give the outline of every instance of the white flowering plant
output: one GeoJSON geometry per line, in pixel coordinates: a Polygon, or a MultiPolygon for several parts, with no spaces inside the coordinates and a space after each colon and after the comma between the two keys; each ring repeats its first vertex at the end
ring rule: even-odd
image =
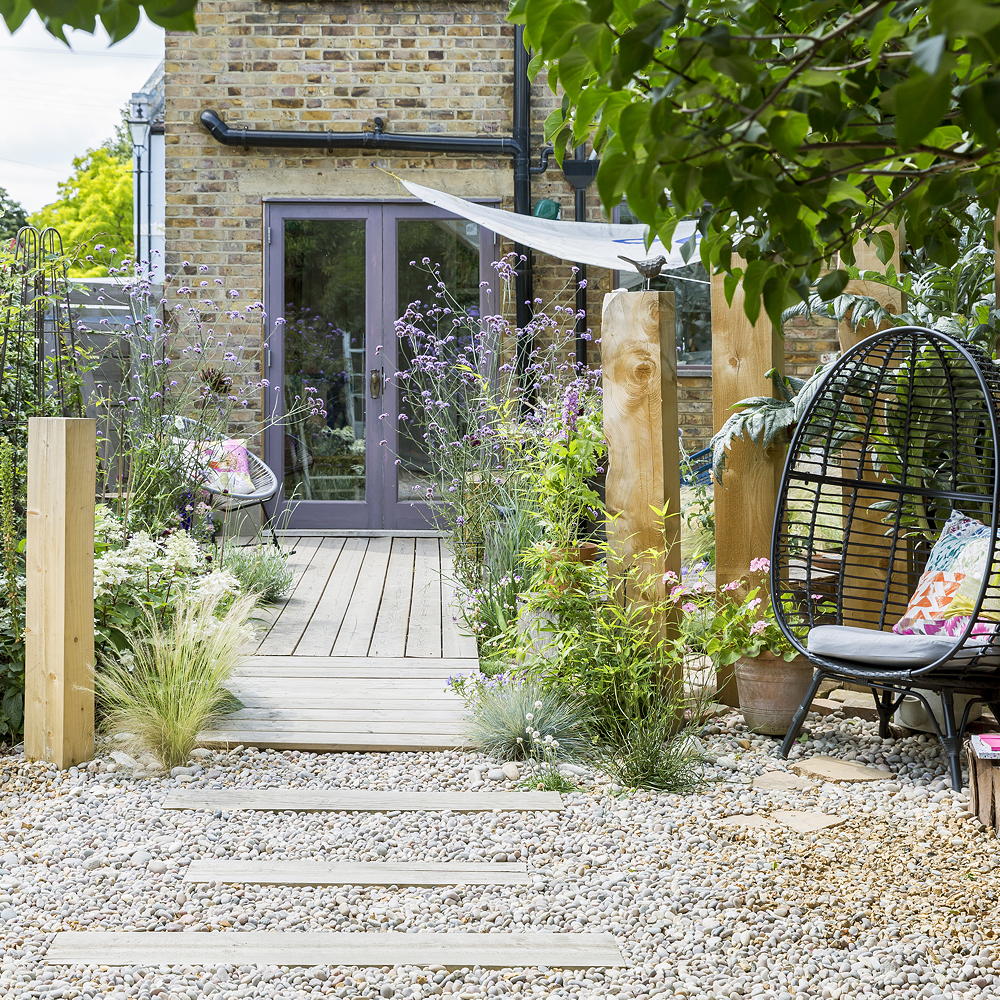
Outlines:
{"type": "Polygon", "coordinates": [[[157,539],[141,531],[127,538],[121,521],[106,508],[99,506],[95,526],[95,557],[94,573],[95,629],[98,648],[104,652],[115,651],[127,659],[132,637],[138,624],[152,615],[164,620],[171,618],[181,599],[199,596],[218,598],[220,608],[224,609],[228,601],[240,593],[239,581],[226,570],[214,569],[203,546],[189,532],[178,529],[157,539]]]}

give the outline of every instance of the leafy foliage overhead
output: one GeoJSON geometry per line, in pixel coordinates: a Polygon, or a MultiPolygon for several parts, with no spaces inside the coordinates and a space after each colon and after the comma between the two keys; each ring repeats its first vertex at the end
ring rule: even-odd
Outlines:
{"type": "Polygon", "coordinates": [[[602,201],[609,208],[625,197],[633,213],[666,240],[682,216],[699,218],[702,260],[711,270],[727,272],[727,295],[743,280],[748,315],[755,320],[762,304],[773,321],[814,283],[825,300],[843,291],[858,238],[873,242],[883,263],[891,257],[893,237],[886,227],[905,221],[907,239],[933,263],[953,263],[959,216],[974,202],[994,207],[1000,194],[1000,0],[872,0],[866,3],[829,0],[691,0],[515,0],[512,18],[525,24],[536,70],[547,69],[550,84],[564,94],[563,105],[549,119],[547,130],[560,151],[591,138],[602,159],[597,179],[602,201]]]}
{"type": "Polygon", "coordinates": [[[141,11],[155,24],[171,30],[195,30],[195,11],[197,0],[0,0],[0,14],[13,34],[33,10],[51,34],[65,42],[65,29],[77,29],[93,33],[99,20],[114,43],[131,34],[138,25],[141,11]]]}

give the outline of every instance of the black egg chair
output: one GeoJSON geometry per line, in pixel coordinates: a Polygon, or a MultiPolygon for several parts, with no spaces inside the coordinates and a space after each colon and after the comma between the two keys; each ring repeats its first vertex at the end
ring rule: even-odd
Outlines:
{"type": "Polygon", "coordinates": [[[997,549],[1000,482],[997,454],[1000,419],[1000,368],[978,348],[953,336],[917,327],[887,329],[856,344],[834,364],[806,406],[790,446],[781,484],[772,540],[771,595],[781,630],[814,667],[813,679],[785,737],[780,753],[787,758],[821,683],[826,679],[864,685],[874,693],[882,737],[888,736],[890,720],[905,696],[913,695],[923,704],[946,752],[953,788],[962,788],[961,743],[973,704],[986,703],[1000,719],[1000,554],[997,549]],[[907,609],[931,550],[947,520],[955,513],[977,520],[979,571],[967,574],[965,610],[949,624],[950,634],[900,634],[891,631],[907,609]]]}

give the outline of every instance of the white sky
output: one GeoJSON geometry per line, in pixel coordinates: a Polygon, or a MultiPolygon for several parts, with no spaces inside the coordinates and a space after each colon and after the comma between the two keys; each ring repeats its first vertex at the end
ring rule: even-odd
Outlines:
{"type": "Polygon", "coordinates": [[[12,37],[0,20],[0,184],[31,213],[56,198],[56,184],[69,176],[72,158],[101,143],[112,134],[121,109],[133,92],[139,90],[162,58],[162,30],[143,19],[133,34],[109,49],[106,34],[67,33],[72,49],[50,36],[33,14],[12,37]]]}

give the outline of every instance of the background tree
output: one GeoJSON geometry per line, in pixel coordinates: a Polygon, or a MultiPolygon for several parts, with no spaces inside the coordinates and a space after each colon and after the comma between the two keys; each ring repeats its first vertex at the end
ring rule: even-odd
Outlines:
{"type": "Polygon", "coordinates": [[[70,272],[77,276],[91,277],[107,275],[108,264],[133,254],[133,179],[131,163],[102,146],[73,159],[73,175],[58,186],[59,198],[33,215],[30,220],[36,227],[53,226],[60,230],[65,248],[75,257],[70,272]]]}
{"type": "Polygon", "coordinates": [[[11,196],[5,188],[0,187],[0,242],[14,237],[18,229],[27,224],[27,215],[22,205],[11,196]]]}
{"type": "Polygon", "coordinates": [[[546,68],[551,86],[566,96],[546,127],[560,151],[591,138],[602,159],[597,179],[602,200],[609,209],[625,198],[635,215],[667,241],[682,216],[699,218],[701,258],[709,270],[726,272],[728,295],[742,278],[748,315],[755,320],[762,305],[776,323],[784,308],[817,285],[826,300],[843,291],[858,238],[874,240],[883,263],[892,255],[892,237],[885,228],[905,221],[908,243],[921,248],[928,261],[947,266],[954,262],[959,235],[976,203],[995,208],[1000,194],[1000,0],[873,0],[865,3],[824,0],[693,0],[689,3],[635,0],[516,0],[511,17],[525,26],[537,70],[546,68]]]}
{"type": "Polygon", "coordinates": [[[99,20],[113,42],[118,41],[132,33],[138,24],[141,11],[154,23],[170,30],[195,30],[194,12],[198,0],[0,0],[0,13],[11,33],[15,32],[33,10],[51,34],[64,41],[67,27],[93,33],[99,20]]]}

